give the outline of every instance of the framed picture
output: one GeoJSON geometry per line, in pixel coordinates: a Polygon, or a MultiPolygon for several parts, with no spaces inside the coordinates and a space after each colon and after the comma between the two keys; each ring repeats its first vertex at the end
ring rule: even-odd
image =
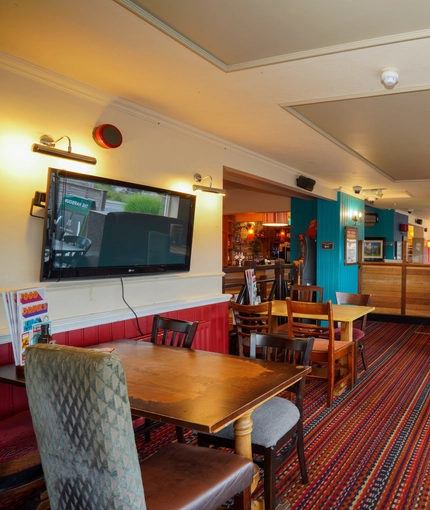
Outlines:
{"type": "Polygon", "coordinates": [[[385,238],[366,238],[363,243],[363,261],[383,261],[384,259],[385,238]]]}
{"type": "Polygon", "coordinates": [[[358,227],[350,227],[346,226],[344,235],[345,239],[344,258],[344,265],[352,265],[358,263],[358,227]]]}

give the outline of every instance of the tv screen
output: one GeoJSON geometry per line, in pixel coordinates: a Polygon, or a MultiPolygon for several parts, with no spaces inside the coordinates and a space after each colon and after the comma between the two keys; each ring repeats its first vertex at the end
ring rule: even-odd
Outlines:
{"type": "Polygon", "coordinates": [[[195,203],[194,195],[111,179],[50,168],[48,174],[41,273],[41,281],[69,279],[129,276],[162,273],[174,273],[190,271],[195,203]]]}

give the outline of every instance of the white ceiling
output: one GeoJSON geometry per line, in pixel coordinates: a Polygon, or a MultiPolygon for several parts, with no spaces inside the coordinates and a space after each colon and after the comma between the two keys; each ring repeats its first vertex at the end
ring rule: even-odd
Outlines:
{"type": "MultiPolygon", "coordinates": [[[[309,176],[326,187],[351,193],[354,185],[375,189],[384,188],[383,197],[376,200],[374,206],[405,211],[412,209],[414,216],[430,219],[430,114],[430,2],[426,0],[291,0],[116,0],[37,0],[1,0],[0,5],[0,51],[164,114],[213,134],[285,165],[286,170],[309,176]],[[381,70],[387,67],[397,68],[400,82],[390,91],[380,81],[381,70]]],[[[228,181],[234,180],[234,170],[228,172],[228,181]]]]}

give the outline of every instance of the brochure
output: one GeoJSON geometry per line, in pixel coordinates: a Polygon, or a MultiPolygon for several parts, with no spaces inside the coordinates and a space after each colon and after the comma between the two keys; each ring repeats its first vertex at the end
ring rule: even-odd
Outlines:
{"type": "Polygon", "coordinates": [[[256,279],[254,271],[254,269],[247,269],[249,270],[245,270],[245,276],[248,290],[249,298],[249,304],[254,305],[258,304],[259,302],[257,294],[257,286],[256,279]]]}
{"type": "Polygon", "coordinates": [[[49,322],[49,302],[45,298],[45,288],[35,288],[16,291],[4,292],[3,299],[12,341],[15,365],[23,365],[25,360],[25,350],[27,346],[36,343],[41,330],[40,326],[42,322],[49,322]]]}

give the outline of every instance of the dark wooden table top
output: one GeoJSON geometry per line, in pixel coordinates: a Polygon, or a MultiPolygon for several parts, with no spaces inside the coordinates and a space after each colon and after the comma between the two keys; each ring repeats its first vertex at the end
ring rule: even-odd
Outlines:
{"type": "Polygon", "coordinates": [[[145,342],[124,340],[99,345],[102,347],[114,347],[113,353],[119,357],[125,370],[132,413],[165,422],[206,432],[216,432],[243,414],[269,399],[294,383],[310,371],[310,367],[297,367],[279,363],[261,361],[202,351],[160,346],[145,342]]]}
{"type": "MultiPolygon", "coordinates": [[[[93,346],[100,348],[114,348],[113,352],[121,361],[125,370],[132,413],[153,419],[205,432],[215,432],[285,389],[310,371],[310,367],[296,367],[281,363],[269,362],[201,351],[161,346],[141,341],[121,340],[93,346]]],[[[21,386],[25,386],[25,378],[17,376],[14,365],[0,367],[0,381],[21,386]]]]}

